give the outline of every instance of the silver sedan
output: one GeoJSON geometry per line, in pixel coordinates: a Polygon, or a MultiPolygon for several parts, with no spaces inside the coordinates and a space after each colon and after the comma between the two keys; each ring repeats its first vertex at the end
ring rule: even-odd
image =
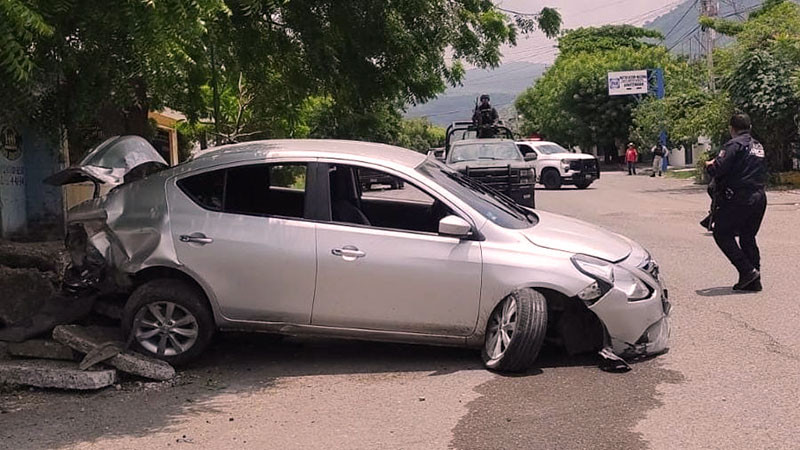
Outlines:
{"type": "Polygon", "coordinates": [[[533,365],[545,338],[576,352],[602,349],[624,357],[664,352],[669,334],[667,292],[655,261],[643,247],[621,236],[580,221],[520,206],[506,197],[416,152],[381,144],[326,140],[285,140],[250,142],[211,149],[174,168],[167,168],[158,153],[137,137],[120,137],[101,144],[79,165],[53,177],[57,184],[88,180],[114,187],[107,193],[70,210],[70,232],[87,238],[67,240],[87,245],[72,249],[74,270],[101,260],[103,274],[85,282],[128,294],[122,322],[139,351],[179,365],[197,357],[208,345],[217,330],[249,330],[288,335],[312,335],[480,348],[485,365],[492,370],[521,371],[533,365]],[[380,181],[368,191],[361,190],[360,173],[380,181]]]}

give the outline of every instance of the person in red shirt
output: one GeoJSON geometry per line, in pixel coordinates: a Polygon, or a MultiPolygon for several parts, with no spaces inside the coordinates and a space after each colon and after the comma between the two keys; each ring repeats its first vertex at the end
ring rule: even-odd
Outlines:
{"type": "Polygon", "coordinates": [[[636,175],[636,163],[638,159],[638,152],[633,143],[632,142],[628,144],[628,146],[625,157],[627,163],[628,171],[628,175],[636,175]]]}

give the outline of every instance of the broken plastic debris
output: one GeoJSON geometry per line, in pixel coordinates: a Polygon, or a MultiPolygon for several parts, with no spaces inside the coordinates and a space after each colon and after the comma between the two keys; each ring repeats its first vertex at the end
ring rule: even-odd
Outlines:
{"type": "Polygon", "coordinates": [[[597,353],[603,358],[603,360],[600,365],[601,370],[609,372],[622,373],[630,371],[632,369],[624,359],[614,354],[610,347],[605,347],[597,353]]]}

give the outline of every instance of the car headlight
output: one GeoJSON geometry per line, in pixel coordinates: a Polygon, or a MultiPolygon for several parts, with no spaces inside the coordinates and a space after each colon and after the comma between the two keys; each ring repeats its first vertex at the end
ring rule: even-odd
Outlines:
{"type": "Polygon", "coordinates": [[[650,297],[653,291],[651,288],[638,277],[630,271],[619,266],[615,266],[613,270],[616,282],[616,286],[621,290],[626,293],[629,301],[643,300],[650,297]]]}
{"type": "Polygon", "coordinates": [[[578,293],[578,297],[582,300],[590,304],[597,300],[607,293],[614,284],[615,276],[614,265],[601,259],[581,254],[576,254],[571,257],[572,264],[582,273],[595,280],[592,284],[578,293]]]}

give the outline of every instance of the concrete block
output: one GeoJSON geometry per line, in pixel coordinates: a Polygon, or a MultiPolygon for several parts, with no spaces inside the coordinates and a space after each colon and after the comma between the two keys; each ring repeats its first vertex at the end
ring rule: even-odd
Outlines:
{"type": "Polygon", "coordinates": [[[53,388],[83,390],[89,390],[98,389],[112,385],[116,382],[116,371],[112,369],[83,371],[78,369],[77,364],[72,362],[49,360],[9,360],[0,362],[0,383],[16,384],[47,388],[53,388]]]}
{"type": "Polygon", "coordinates": [[[53,340],[41,339],[34,339],[18,343],[8,343],[8,353],[14,356],[30,358],[46,359],[65,360],[72,361],[76,360],[76,356],[73,350],[69,347],[53,340]]]}
{"type": "Polygon", "coordinates": [[[12,268],[0,266],[0,327],[7,326],[30,318],[40,310],[47,299],[54,295],[55,291],[52,281],[46,274],[35,269],[25,268],[12,268]]]}
{"type": "MultiPolygon", "coordinates": [[[[124,372],[147,378],[163,381],[171,379],[175,376],[175,369],[168,363],[130,351],[126,351],[103,362],[124,372]]],[[[70,347],[82,353],[88,353],[107,341],[97,337],[98,332],[89,328],[73,325],[60,325],[53,330],[53,338],[57,341],[70,347]]]]}

